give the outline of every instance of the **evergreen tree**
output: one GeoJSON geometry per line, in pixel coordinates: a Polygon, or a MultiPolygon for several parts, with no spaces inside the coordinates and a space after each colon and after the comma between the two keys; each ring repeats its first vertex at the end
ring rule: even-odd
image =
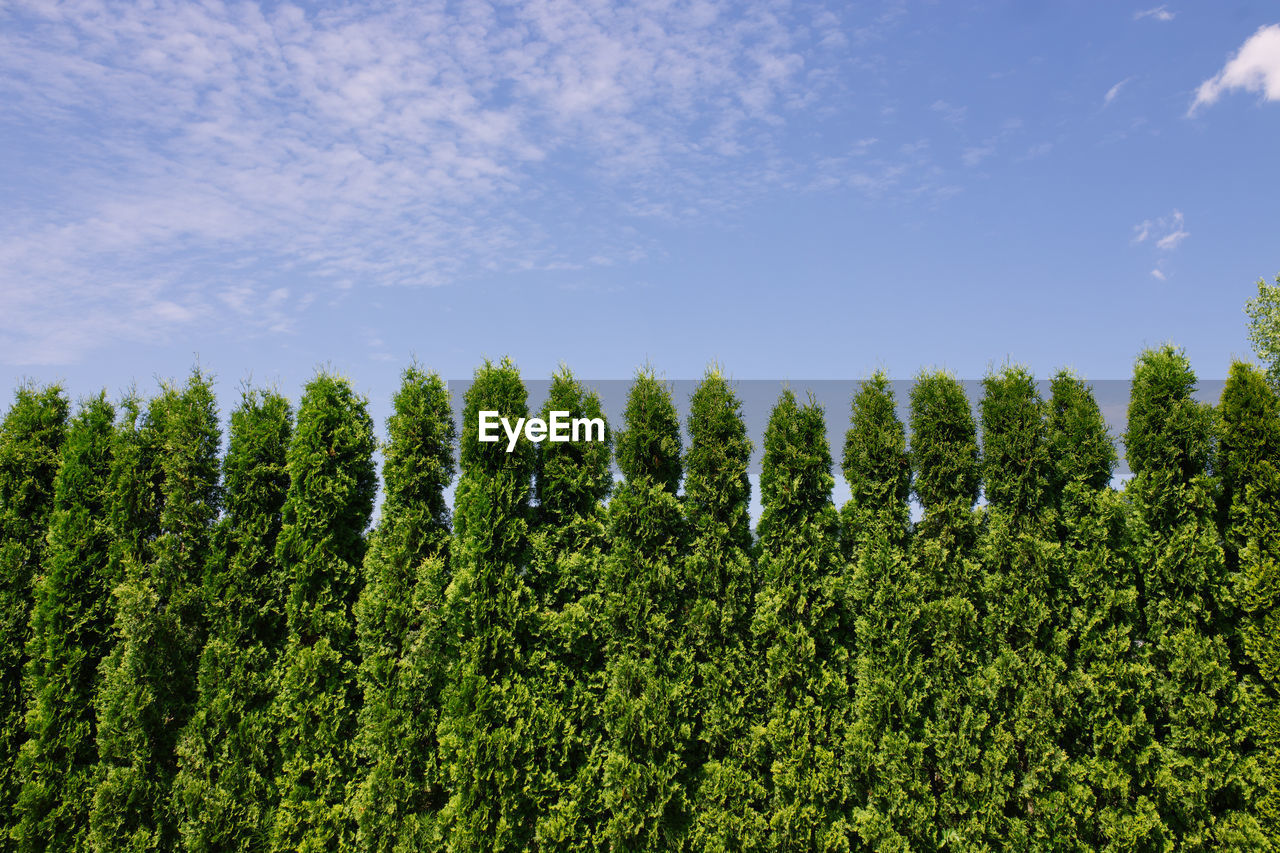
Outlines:
{"type": "Polygon", "coordinates": [[[88,849],[88,815],[95,779],[96,751],[93,697],[100,663],[111,639],[109,551],[111,542],[110,489],[114,410],[102,394],[81,405],[67,432],[55,481],[53,511],[48,524],[48,542],[36,580],[25,676],[27,739],[18,758],[17,775],[22,781],[12,838],[21,851],[76,851],[88,849]]]}
{"type": "Polygon", "coordinates": [[[1139,698],[1152,676],[1138,651],[1136,585],[1124,559],[1125,515],[1119,495],[1109,487],[1117,454],[1103,417],[1090,387],[1064,370],[1052,379],[1045,440],[1050,454],[1049,491],[1056,510],[1060,550],[1053,576],[1055,618],[1066,630],[1064,689],[1058,740],[1068,762],[1066,785],[1069,809],[1075,816],[1073,836],[1059,847],[1108,851],[1160,849],[1161,822],[1149,795],[1153,762],[1153,732],[1139,698]]]}
{"type": "MultiPolygon", "coordinates": [[[[839,516],[831,502],[831,461],[822,409],[812,400],[802,408],[788,389],[773,410],[765,434],[761,484],[763,511],[758,527],[761,583],[751,627],[757,662],[743,661],[743,671],[761,668],[758,687],[763,711],[763,757],[757,775],[767,779],[767,804],[758,826],[743,825],[740,838],[747,840],[763,829],[763,849],[790,851],[845,849],[849,843],[844,762],[841,749],[847,715],[849,639],[842,635],[843,577],[839,535],[839,516]]],[[[741,725],[739,739],[753,736],[748,725],[741,725]]]]}
{"type": "Polygon", "coordinates": [[[1232,364],[1220,405],[1220,453],[1225,523],[1223,528],[1228,564],[1232,570],[1237,618],[1236,654],[1238,670],[1245,679],[1249,730],[1261,764],[1262,778],[1257,814],[1273,844],[1280,844],[1280,401],[1259,370],[1238,361],[1232,364]]]}
{"type": "Polygon", "coordinates": [[[863,384],[853,402],[850,428],[846,434],[842,467],[852,495],[841,512],[850,570],[846,593],[847,609],[857,621],[845,628],[845,643],[856,637],[849,673],[850,692],[844,753],[848,756],[852,805],[851,820],[865,849],[888,850],[927,849],[933,822],[933,795],[923,771],[926,682],[921,660],[920,620],[923,589],[914,564],[908,559],[910,470],[904,426],[896,414],[896,402],[887,377],[880,372],[863,384]]]}
{"type": "Polygon", "coordinates": [[[1058,543],[1049,493],[1050,468],[1045,407],[1031,375],[1022,368],[1009,367],[985,379],[981,411],[984,480],[987,503],[981,540],[983,619],[986,664],[981,677],[989,702],[990,723],[983,731],[984,815],[987,837],[992,844],[1009,844],[1021,850],[1060,850],[1072,836],[1071,817],[1065,798],[1066,756],[1058,746],[1057,729],[1061,699],[1065,635],[1053,605],[1058,543]]]}
{"type": "MultiPolygon", "coordinates": [[[[608,549],[604,502],[612,487],[610,436],[606,426],[603,437],[581,433],[578,441],[542,443],[537,449],[535,481],[538,526],[531,540],[530,588],[541,611],[541,641],[546,657],[533,692],[544,705],[538,716],[547,723],[539,735],[547,777],[540,784],[548,805],[539,816],[536,841],[540,847],[557,850],[595,850],[603,818],[602,780],[604,753],[604,728],[600,713],[604,692],[604,663],[603,562],[608,549]]],[[[585,389],[566,368],[555,374],[540,416],[549,422],[553,411],[568,412],[569,419],[604,419],[598,395],[585,389]]]]}
{"type": "Polygon", "coordinates": [[[682,475],[679,421],[668,387],[647,371],[638,374],[629,394],[622,430],[616,436],[616,460],[624,478],[609,506],[610,553],[606,561],[607,673],[603,712],[607,741],[603,791],[607,820],[600,845],[612,850],[667,851],[683,849],[688,816],[684,751],[691,734],[686,650],[680,640],[679,631],[687,604],[681,564],[687,541],[686,525],[676,493],[682,475]]]}
{"type": "Polygon", "coordinates": [[[482,410],[496,411],[512,423],[528,416],[526,391],[515,365],[506,359],[498,364],[487,362],[478,370],[465,398],[461,436],[461,472],[455,498],[454,576],[447,594],[460,651],[446,693],[439,728],[439,749],[448,769],[451,796],[443,812],[451,851],[529,849],[539,814],[546,804],[538,799],[535,745],[543,723],[531,688],[542,661],[535,656],[538,610],[526,578],[529,561],[530,493],[534,462],[534,445],[523,436],[509,453],[506,442],[481,443],[476,426],[482,410]]]}
{"type": "Polygon", "coordinates": [[[691,539],[683,570],[690,603],[683,629],[685,647],[691,655],[693,734],[685,758],[694,805],[694,823],[690,841],[696,849],[724,849],[738,843],[749,816],[742,807],[752,799],[759,781],[746,771],[749,759],[742,751],[747,747],[753,717],[747,704],[757,662],[750,659],[746,644],[756,585],[750,551],[752,545],[749,513],[750,485],[747,472],[752,448],[740,411],[742,405],[719,370],[712,367],[692,395],[688,420],[690,444],[685,460],[685,508],[691,539]]]}
{"type": "Polygon", "coordinates": [[[981,483],[978,442],[970,404],[957,380],[942,372],[921,375],[911,392],[911,458],[913,466],[913,489],[925,512],[912,543],[912,555],[924,594],[920,632],[926,689],[921,699],[926,720],[922,769],[934,795],[935,820],[932,838],[923,846],[964,849],[983,845],[986,791],[980,751],[983,735],[990,722],[984,706],[979,571],[974,552],[978,526],[973,510],[981,483]]]}
{"type": "Polygon", "coordinates": [[[1170,346],[1142,353],[1135,367],[1125,444],[1133,476],[1125,490],[1132,509],[1132,557],[1139,582],[1143,653],[1153,669],[1147,712],[1155,726],[1157,765],[1151,795],[1160,810],[1168,840],[1187,850],[1259,849],[1263,842],[1252,810],[1252,763],[1241,753],[1244,730],[1236,675],[1232,668],[1226,638],[1228,611],[1226,566],[1214,522],[1215,494],[1209,474],[1213,450],[1212,409],[1192,400],[1196,379],[1185,356],[1170,346]]]}
{"type": "Polygon", "coordinates": [[[22,784],[17,772],[16,759],[26,735],[23,715],[29,701],[24,688],[23,672],[32,608],[32,591],[39,574],[49,516],[54,504],[54,483],[66,430],[68,402],[60,387],[25,385],[17,390],[14,403],[0,425],[0,816],[0,826],[12,826],[14,811],[22,784]]]}
{"type": "Polygon", "coordinates": [[[383,478],[385,489],[380,521],[364,560],[365,582],[356,611],[361,654],[360,683],[365,701],[359,715],[361,776],[355,804],[358,821],[357,847],[367,851],[411,851],[440,848],[435,819],[444,801],[444,787],[436,745],[436,730],[449,646],[443,607],[449,572],[450,516],[444,493],[454,474],[453,444],[456,439],[448,389],[435,373],[425,373],[415,366],[405,371],[387,427],[389,440],[384,449],[383,478]]]}
{"type": "Polygon", "coordinates": [[[355,848],[356,825],[348,795],[356,764],[355,745],[360,696],[357,680],[358,651],[353,610],[360,588],[360,572],[366,549],[364,534],[370,520],[376,487],[374,430],[365,399],[354,392],[347,380],[323,372],[306,385],[286,459],[289,482],[275,557],[289,588],[285,611],[289,638],[277,664],[277,691],[270,714],[278,738],[280,761],[276,784],[280,800],[272,821],[270,849],[280,852],[355,848]]]}
{"type": "Polygon", "coordinates": [[[177,824],[170,800],[176,765],[176,739],[194,708],[197,690],[197,664],[204,637],[201,579],[221,501],[218,480],[219,424],[210,379],[196,370],[182,389],[166,385],[149,406],[141,450],[150,452],[150,461],[119,455],[116,463],[122,463],[119,513],[154,507],[156,536],[152,541],[138,525],[122,539],[124,578],[114,593],[116,646],[104,662],[98,698],[98,747],[102,774],[91,812],[91,839],[96,850],[170,850],[177,845],[177,824]],[[152,477],[158,486],[153,498],[138,489],[152,477]]]}
{"type": "Polygon", "coordinates": [[[184,849],[192,851],[259,850],[268,834],[274,801],[274,733],[267,719],[274,692],[271,676],[285,637],[284,608],[286,591],[274,552],[281,526],[282,507],[289,483],[285,460],[293,426],[290,404],[278,394],[245,389],[239,407],[231,414],[229,446],[223,465],[226,512],[216,530],[203,581],[210,635],[198,661],[198,704],[178,743],[179,769],[174,785],[184,849]]]}

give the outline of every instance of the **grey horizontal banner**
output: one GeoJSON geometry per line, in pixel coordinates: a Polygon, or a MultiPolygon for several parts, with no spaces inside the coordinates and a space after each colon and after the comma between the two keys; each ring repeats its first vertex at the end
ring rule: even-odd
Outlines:
{"type": "MultiPolygon", "coordinates": [[[[845,433],[849,426],[852,402],[865,380],[815,380],[729,379],[729,384],[741,402],[741,414],[754,447],[750,469],[753,491],[753,515],[759,515],[758,488],[763,436],[771,411],[785,389],[791,389],[803,403],[809,397],[824,409],[836,483],[833,497],[838,505],[848,498],[848,489],[839,471],[845,433]]],[[[1114,476],[1118,486],[1131,474],[1124,462],[1123,434],[1126,424],[1131,380],[1085,380],[1091,388],[1107,423],[1120,460],[1114,476]]],[[[581,380],[581,384],[599,396],[610,430],[619,430],[633,379],[581,380]]],[[[684,427],[689,408],[689,401],[702,379],[663,379],[668,386],[684,427]]],[[[551,379],[525,379],[530,416],[537,415],[547,398],[551,385],[551,379]]],[[[460,431],[464,428],[477,429],[477,424],[460,424],[465,392],[471,387],[473,379],[446,380],[451,393],[454,416],[460,431]]],[[[910,393],[916,382],[912,380],[894,380],[889,383],[897,403],[898,414],[904,423],[908,422],[910,393]]],[[[1226,380],[1200,380],[1194,396],[1202,402],[1217,404],[1226,380]]],[[[970,401],[976,421],[983,392],[982,380],[962,379],[960,383],[970,401]]],[[[1038,380],[1037,385],[1041,396],[1047,400],[1050,395],[1050,380],[1038,380]]],[[[685,427],[682,437],[687,449],[689,436],[685,427]]]]}

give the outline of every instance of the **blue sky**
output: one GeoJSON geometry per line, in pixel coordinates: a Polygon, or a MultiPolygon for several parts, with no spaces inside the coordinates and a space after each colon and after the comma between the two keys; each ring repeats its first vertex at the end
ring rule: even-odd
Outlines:
{"type": "Polygon", "coordinates": [[[1242,303],[1280,270],[1280,8],[1273,3],[868,3],[553,0],[347,4],[8,1],[0,7],[0,359],[10,388],[24,377],[64,381],[75,396],[185,374],[197,356],[228,398],[243,378],[276,383],[293,397],[320,364],[340,369],[383,408],[411,356],[447,377],[468,376],[482,358],[511,354],[528,376],[547,377],[562,360],[585,378],[625,378],[647,360],[671,377],[696,377],[713,358],[738,378],[861,378],[879,367],[902,379],[935,365],[972,378],[1009,359],[1045,376],[1066,365],[1093,379],[1126,378],[1140,348],[1169,340],[1185,347],[1202,377],[1224,377],[1231,357],[1249,355],[1242,303]]]}

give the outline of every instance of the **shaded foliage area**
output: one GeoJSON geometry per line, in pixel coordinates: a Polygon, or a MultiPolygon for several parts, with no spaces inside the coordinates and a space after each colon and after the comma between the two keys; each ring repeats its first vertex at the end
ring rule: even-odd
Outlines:
{"type": "Polygon", "coordinates": [[[28,653],[27,642],[34,590],[46,544],[46,533],[54,506],[55,482],[65,436],[69,405],[59,386],[40,387],[28,384],[18,389],[13,403],[0,424],[0,815],[12,816],[22,787],[22,777],[15,772],[16,760],[27,733],[23,718],[29,697],[23,675],[28,653]]]}

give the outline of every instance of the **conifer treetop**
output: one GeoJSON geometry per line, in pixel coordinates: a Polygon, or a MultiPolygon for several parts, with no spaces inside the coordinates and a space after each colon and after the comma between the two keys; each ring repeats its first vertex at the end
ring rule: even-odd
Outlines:
{"type": "Polygon", "coordinates": [[[1135,367],[1128,411],[1128,428],[1124,437],[1127,461],[1135,474],[1162,472],[1181,483],[1205,472],[1211,458],[1212,408],[1194,401],[1192,395],[1196,387],[1196,377],[1184,352],[1169,343],[1158,348],[1145,350],[1139,357],[1135,367]]]}
{"type": "Polygon", "coordinates": [[[621,471],[628,482],[647,480],[675,494],[680,484],[682,473],[682,445],[678,415],[668,386],[657,377],[651,368],[639,371],[630,390],[624,417],[625,426],[616,436],[616,458],[621,471]]]}
{"type": "Polygon", "coordinates": [[[921,374],[911,392],[911,457],[914,469],[914,491],[927,513],[946,506],[972,507],[977,500],[981,483],[981,475],[976,427],[969,401],[957,380],[943,370],[921,374]]]}

